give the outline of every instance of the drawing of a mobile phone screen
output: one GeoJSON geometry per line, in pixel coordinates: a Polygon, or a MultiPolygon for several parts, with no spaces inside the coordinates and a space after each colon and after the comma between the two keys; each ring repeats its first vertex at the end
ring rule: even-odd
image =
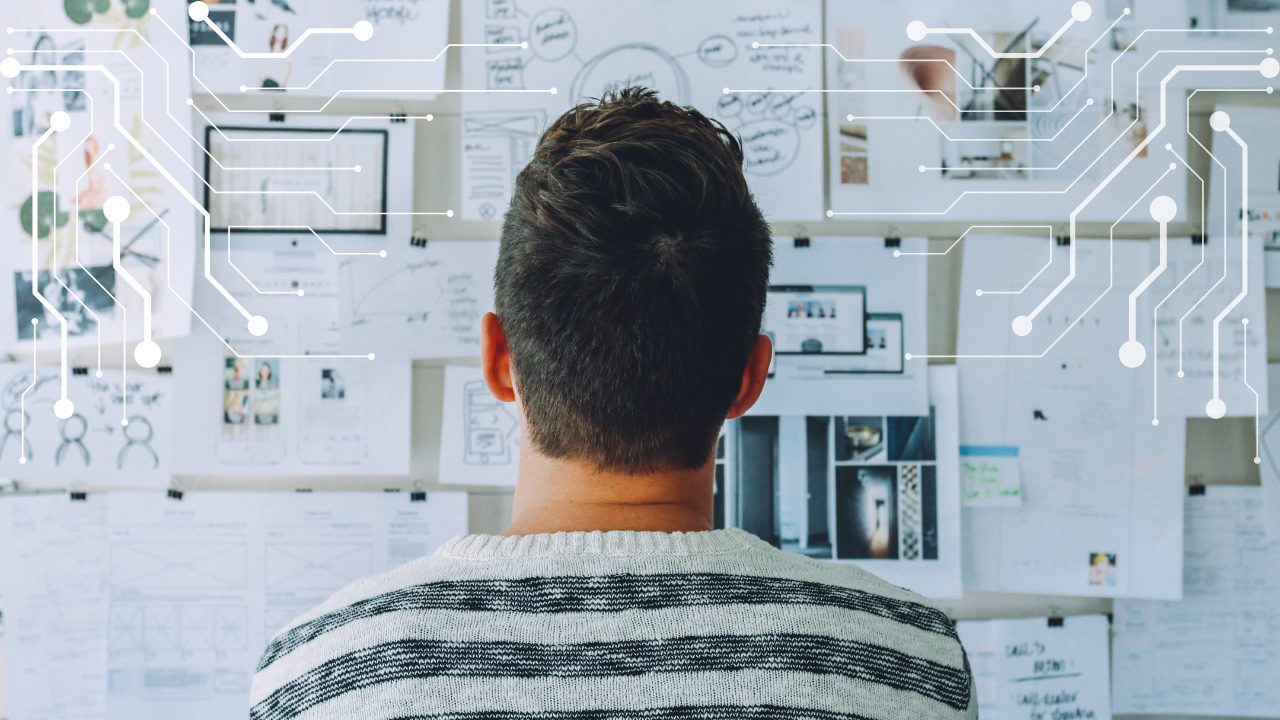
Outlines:
{"type": "Polygon", "coordinates": [[[866,352],[866,288],[859,286],[771,286],[768,290],[763,329],[775,339],[775,353],[783,355],[858,355],[866,352]]]}

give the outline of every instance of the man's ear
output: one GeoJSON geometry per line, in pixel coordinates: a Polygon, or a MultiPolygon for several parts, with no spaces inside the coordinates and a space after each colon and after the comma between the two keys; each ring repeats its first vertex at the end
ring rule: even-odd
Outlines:
{"type": "Polygon", "coordinates": [[[739,392],[730,408],[727,419],[734,419],[746,413],[757,400],[763,389],[771,362],[773,351],[772,341],[766,334],[759,334],[750,352],[744,369],[739,392]]]}
{"type": "Polygon", "coordinates": [[[516,398],[515,388],[508,347],[504,329],[496,313],[488,312],[483,317],[481,323],[481,352],[482,370],[487,387],[496,399],[503,402],[514,402],[516,398]]]}

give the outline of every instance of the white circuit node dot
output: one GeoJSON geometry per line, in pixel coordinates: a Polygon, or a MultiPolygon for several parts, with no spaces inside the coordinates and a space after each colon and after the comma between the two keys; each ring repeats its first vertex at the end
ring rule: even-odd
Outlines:
{"type": "Polygon", "coordinates": [[[1012,322],[1012,329],[1015,334],[1019,336],[1025,336],[1029,335],[1032,329],[1033,325],[1031,318],[1025,315],[1021,315],[1014,318],[1012,322]]]}
{"type": "Polygon", "coordinates": [[[95,373],[95,377],[99,378],[103,377],[103,373],[102,370],[97,370],[95,373]]]}
{"type": "Polygon", "coordinates": [[[904,357],[906,360],[910,360],[914,358],[912,353],[904,353],[904,357]]]}
{"type": "Polygon", "coordinates": [[[529,42],[525,41],[520,43],[520,47],[523,49],[528,49],[528,43],[529,42]]]}
{"type": "Polygon", "coordinates": [[[1176,216],[1177,210],[1176,202],[1170,197],[1166,195],[1161,195],[1152,200],[1149,207],[1149,211],[1153,219],[1160,223],[1168,223],[1176,216]]]}
{"type": "Polygon", "coordinates": [[[556,95],[558,91],[557,87],[553,87],[549,89],[549,93],[552,95],[556,95]]]}
{"type": "Polygon", "coordinates": [[[899,250],[894,250],[893,255],[896,259],[897,258],[901,257],[901,251],[899,250]]]}
{"type": "Polygon", "coordinates": [[[1153,418],[1152,421],[1152,425],[1155,426],[1159,426],[1159,422],[1158,418],[1153,418]]]}
{"type": "Polygon", "coordinates": [[[189,106],[194,106],[194,99],[192,98],[187,98],[185,103],[189,106]]]}
{"type": "Polygon", "coordinates": [[[241,84],[239,87],[239,92],[243,93],[247,91],[248,88],[247,85],[241,84]]]}
{"type": "Polygon", "coordinates": [[[14,78],[21,72],[21,63],[15,58],[9,57],[0,62],[0,75],[10,79],[14,78]]]}
{"type": "Polygon", "coordinates": [[[107,163],[103,163],[103,165],[104,169],[110,171],[113,165],[109,162],[105,162],[107,163]]]}
{"type": "Polygon", "coordinates": [[[362,20],[355,23],[352,29],[354,37],[359,41],[365,42],[372,38],[374,31],[373,25],[368,20],[362,20]]]}
{"type": "Polygon", "coordinates": [[[1166,143],[1164,147],[1165,149],[1169,151],[1173,150],[1173,147],[1171,143],[1166,143]]]}
{"type": "Polygon", "coordinates": [[[1274,30],[1274,28],[1270,26],[1269,26],[1265,29],[1267,34],[1273,34],[1274,30]]]}
{"type": "Polygon", "coordinates": [[[74,404],[69,398],[63,397],[55,402],[53,408],[55,416],[64,420],[70,418],[75,412],[75,408],[74,404]]]}
{"type": "Polygon", "coordinates": [[[134,357],[139,366],[146,368],[151,368],[155,367],[159,364],[162,354],[160,346],[155,342],[151,340],[145,340],[136,345],[134,351],[134,357]]]}
{"type": "Polygon", "coordinates": [[[69,114],[64,111],[59,110],[50,115],[50,126],[53,131],[61,133],[70,127],[71,121],[69,114]]]}
{"type": "Polygon", "coordinates": [[[1179,378],[1184,378],[1185,376],[1185,372],[1181,370],[1179,370],[1175,375],[1179,378]]]}
{"type": "Polygon", "coordinates": [[[1041,88],[1040,85],[1036,84],[1032,86],[1032,91],[1035,92],[1039,92],[1041,88]]]}
{"type": "Polygon", "coordinates": [[[834,211],[829,209],[828,209],[825,214],[827,218],[832,218],[834,215],[834,211]]]}
{"type": "Polygon", "coordinates": [[[189,5],[188,12],[190,19],[196,22],[202,22],[208,18],[209,14],[209,8],[207,3],[202,0],[197,0],[189,5]]]}
{"type": "Polygon", "coordinates": [[[984,293],[982,289],[976,289],[975,291],[975,295],[979,297],[982,297],[984,293]]]}
{"type": "Polygon", "coordinates": [[[921,174],[922,173],[926,172],[927,170],[926,166],[922,164],[918,166],[918,170],[921,174]]]}
{"type": "Polygon", "coordinates": [[[753,41],[752,44],[752,48],[754,49],[758,49],[759,47],[759,42],[757,41],[753,41]]]}
{"type": "Polygon", "coordinates": [[[114,143],[109,143],[107,147],[109,151],[114,151],[115,147],[116,147],[114,143]]]}
{"type": "Polygon", "coordinates": [[[39,324],[39,322],[38,318],[32,318],[30,323],[34,326],[39,324]]]}
{"type": "Polygon", "coordinates": [[[121,426],[128,426],[129,422],[127,418],[122,418],[120,422],[121,426]]]}
{"type": "Polygon", "coordinates": [[[12,56],[14,53],[14,49],[12,48],[7,48],[6,51],[6,55],[8,55],[12,56]]]}
{"type": "Polygon", "coordinates": [[[113,195],[105,201],[102,210],[107,220],[113,223],[123,223],[129,216],[131,211],[131,207],[127,199],[119,195],[113,195]]]}
{"type": "Polygon", "coordinates": [[[1264,78],[1274,78],[1280,74],[1280,61],[1273,57],[1266,57],[1260,64],[1259,69],[1264,78]]]}
{"type": "Polygon", "coordinates": [[[1078,22],[1085,22],[1092,16],[1092,9],[1091,5],[1083,0],[1080,0],[1072,5],[1071,14],[1074,20],[1078,22]]]}
{"type": "Polygon", "coordinates": [[[387,252],[385,249],[379,251],[379,258],[383,258],[387,257],[387,252]]]}
{"type": "Polygon", "coordinates": [[[434,120],[434,118],[433,114],[428,114],[425,119],[429,122],[434,120]]]}
{"type": "Polygon", "coordinates": [[[1219,419],[1225,416],[1226,412],[1226,405],[1224,401],[1219,398],[1214,398],[1206,403],[1206,414],[1213,419],[1219,419]]]}
{"type": "Polygon", "coordinates": [[[375,353],[369,353],[368,355],[368,359],[370,360],[374,360],[377,358],[376,357],[375,353]]]}
{"type": "Polygon", "coordinates": [[[5,90],[7,94],[12,95],[14,91],[14,87],[6,87],[5,90]]]}
{"type": "Polygon", "coordinates": [[[298,288],[297,294],[300,298],[301,297],[305,296],[305,290],[300,288],[299,290],[298,288]]]}
{"type": "Polygon", "coordinates": [[[722,93],[726,95],[730,94],[731,90],[727,87],[722,88],[722,93]]]}
{"type": "Polygon", "coordinates": [[[1267,48],[1266,50],[1266,54],[1270,56],[1275,54],[1274,53],[1274,48],[1267,48]]]}
{"type": "Polygon", "coordinates": [[[849,121],[853,121],[854,117],[852,114],[850,114],[846,116],[846,120],[849,121]]]}
{"type": "Polygon", "coordinates": [[[19,463],[22,464],[26,464],[27,460],[28,459],[24,456],[19,457],[19,463]]]}
{"type": "Polygon", "coordinates": [[[909,39],[917,42],[924,39],[928,33],[928,27],[923,21],[916,20],[909,22],[906,29],[906,33],[909,39]]]}
{"type": "Polygon", "coordinates": [[[1210,117],[1210,124],[1212,129],[1219,132],[1224,131],[1230,126],[1230,116],[1224,111],[1219,110],[1212,113],[1210,117]]]}
{"type": "Polygon", "coordinates": [[[1246,318],[1242,318],[1241,321],[1242,325],[1248,325],[1250,319],[1246,318]]]}
{"type": "Polygon", "coordinates": [[[1133,340],[1129,340],[1122,344],[1119,350],[1119,358],[1122,364],[1129,368],[1136,368],[1141,366],[1145,360],[1146,354],[1145,348],[1140,342],[1133,340]]]}
{"type": "Polygon", "coordinates": [[[455,215],[454,214],[453,210],[449,209],[450,210],[446,210],[445,215],[446,217],[451,218],[455,215]]]}
{"type": "Polygon", "coordinates": [[[1253,460],[1255,464],[1260,464],[1261,462],[1261,458],[1257,456],[1256,455],[1253,459],[1253,460]]]}
{"type": "Polygon", "coordinates": [[[1093,98],[1090,98],[1086,100],[1086,105],[1088,106],[1092,106],[1095,102],[1093,98]]]}
{"type": "Polygon", "coordinates": [[[352,170],[356,173],[360,173],[362,170],[362,166],[360,165],[355,165],[352,170]]]}
{"type": "Polygon", "coordinates": [[[268,329],[268,322],[266,318],[260,315],[255,315],[250,318],[247,323],[247,328],[250,333],[255,336],[261,336],[265,335],[268,329]]]}

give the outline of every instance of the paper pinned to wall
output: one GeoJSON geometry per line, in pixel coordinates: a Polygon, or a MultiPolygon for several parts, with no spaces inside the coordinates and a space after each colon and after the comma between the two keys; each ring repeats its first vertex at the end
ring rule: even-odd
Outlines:
{"type": "Polygon", "coordinates": [[[1260,432],[1260,455],[1261,461],[1259,469],[1264,505],[1267,512],[1266,527],[1270,537],[1280,543],[1280,397],[1280,363],[1268,365],[1269,387],[1272,395],[1271,402],[1272,414],[1263,420],[1260,432]]]}
{"type": "Polygon", "coordinates": [[[65,420],[56,417],[52,405],[61,397],[59,366],[0,363],[0,414],[4,414],[0,432],[0,473],[24,481],[24,485],[161,487],[167,484],[171,462],[172,412],[176,408],[171,374],[137,370],[105,370],[99,378],[94,370],[76,369],[68,379],[67,397],[75,403],[75,413],[65,420]]]}
{"type": "Polygon", "coordinates": [[[960,505],[956,375],[954,366],[929,367],[931,408],[924,416],[883,416],[862,412],[857,400],[846,404],[846,413],[836,416],[749,416],[736,421],[727,432],[731,457],[726,491],[728,525],[744,529],[785,550],[818,559],[852,562],[893,583],[931,597],[958,597],[962,594],[961,579],[960,505]]]}
{"type": "Polygon", "coordinates": [[[908,356],[927,352],[926,258],[913,255],[927,250],[926,238],[818,237],[798,241],[788,238],[775,238],[775,259],[761,331],[772,336],[775,354],[763,393],[749,412],[756,415],[784,415],[843,414],[855,405],[860,412],[875,415],[927,415],[929,406],[928,375],[925,362],[908,356]]]}
{"type": "Polygon", "coordinates": [[[1109,720],[1111,716],[1108,618],[1100,615],[1059,618],[1031,618],[956,622],[956,629],[968,655],[977,688],[978,714],[985,720],[1044,720],[1048,718],[1088,718],[1092,720],[1109,720]]]}
{"type": "Polygon", "coordinates": [[[0,570],[3,581],[4,632],[1,633],[9,718],[102,720],[106,714],[108,593],[107,496],[99,493],[72,502],[65,493],[0,498],[0,547],[5,548],[0,570]]]}
{"type": "Polygon", "coordinates": [[[356,579],[391,569],[430,553],[447,539],[467,531],[467,495],[435,491],[420,499],[402,493],[188,493],[176,500],[157,493],[114,492],[70,501],[65,494],[0,498],[0,537],[9,553],[4,562],[7,678],[15,718],[124,718],[177,717],[214,720],[247,715],[249,685],[257,661],[268,640],[288,622],[356,579]],[[48,668],[59,667],[54,686],[48,668]]]}
{"type": "Polygon", "coordinates": [[[498,402],[486,387],[480,368],[471,366],[448,366],[445,371],[443,411],[438,482],[451,485],[515,485],[522,437],[514,404],[498,402]]]}
{"type": "Polygon", "coordinates": [[[478,356],[481,315],[493,309],[493,277],[499,243],[490,241],[432,240],[421,243],[393,242],[386,258],[372,263],[363,257],[339,262],[339,276],[344,345],[351,348],[365,348],[384,357],[436,358],[478,356]]]}
{"type": "Polygon", "coordinates": [[[7,4],[5,23],[12,29],[5,42],[15,62],[55,69],[22,72],[10,81],[11,93],[0,96],[4,119],[0,122],[6,166],[0,185],[5,210],[0,237],[0,346],[29,348],[36,338],[42,350],[57,346],[63,317],[69,345],[90,348],[143,340],[145,299],[125,277],[131,277],[151,298],[151,329],[156,338],[181,337],[189,332],[190,314],[180,300],[190,297],[195,247],[196,207],[184,197],[190,176],[163,147],[188,148],[191,139],[182,130],[190,115],[190,69],[187,47],[164,27],[184,28],[186,2],[127,3],[48,2],[7,4]],[[107,198],[122,195],[133,207],[120,229],[120,263],[115,265],[112,227],[102,210],[107,198]],[[40,141],[55,111],[68,114],[71,126],[40,141]],[[157,156],[159,167],[146,158],[144,150],[157,156]],[[33,260],[32,242],[39,248],[33,260]]]}
{"type": "Polygon", "coordinates": [[[1017,507],[1022,503],[1018,450],[1017,446],[975,446],[960,446],[961,499],[966,507],[1017,507]]]}
{"type": "MultiPolygon", "coordinates": [[[[186,22],[195,57],[196,92],[238,94],[242,85],[257,93],[278,93],[327,99],[342,91],[361,88],[361,97],[387,97],[404,100],[409,89],[426,91],[407,96],[414,100],[428,100],[445,87],[446,62],[452,59],[446,51],[449,20],[449,0],[362,0],[340,3],[308,2],[210,2],[209,19],[246,53],[291,53],[280,58],[241,59],[206,23],[186,22]],[[351,28],[361,20],[372,24],[373,36],[362,41],[350,34],[312,35],[294,49],[304,32],[317,28],[351,28]],[[379,62],[392,57],[400,62],[379,62]]],[[[262,107],[269,94],[259,99],[256,107],[262,107]]]]}
{"type": "Polygon", "coordinates": [[[1022,502],[1019,507],[966,507],[963,512],[965,587],[974,590],[1112,597],[1178,598],[1181,588],[1181,516],[1185,431],[1182,421],[1165,417],[1157,427],[1151,423],[1150,367],[1139,374],[1119,362],[1116,350],[1126,336],[1127,294],[1107,292],[1113,259],[1115,287],[1136,287],[1149,268],[1148,243],[1097,240],[1076,240],[1077,278],[1050,303],[1026,338],[1012,334],[1010,322],[1056,286],[1068,263],[1067,248],[1047,239],[967,236],[961,282],[958,354],[995,356],[959,359],[962,445],[1017,448],[1022,502]],[[1025,291],[999,295],[991,291],[1025,286],[1025,291]]]}
{"type": "MultiPolygon", "coordinates": [[[[408,360],[343,352],[343,333],[340,325],[336,258],[318,245],[300,245],[287,239],[260,240],[250,247],[233,246],[234,269],[227,263],[215,263],[214,274],[248,309],[269,319],[269,332],[260,337],[249,334],[243,319],[203,280],[197,286],[195,308],[208,325],[176,345],[180,381],[175,389],[192,430],[176,435],[174,473],[209,476],[228,475],[310,476],[331,474],[408,475],[409,462],[411,366],[408,360]]],[[[226,245],[214,252],[226,257],[226,245]]]]}
{"type": "Polygon", "coordinates": [[[530,158],[536,141],[549,122],[574,105],[624,85],[640,84],[659,92],[661,99],[696,107],[723,123],[743,140],[746,176],[765,214],[773,220],[821,219],[823,213],[821,96],[797,91],[822,88],[822,52],[809,48],[769,48],[766,43],[821,43],[821,4],[815,0],[743,0],[731,4],[682,2],[670,0],[604,4],[587,0],[520,0],[519,4],[477,0],[462,4],[462,43],[527,43],[527,47],[494,48],[462,55],[463,112],[461,140],[462,214],[469,219],[495,220],[507,207],[514,178],[530,158]],[[602,32],[602,28],[626,28],[621,34],[602,32]]]}
{"type": "Polygon", "coordinates": [[[1273,716],[1280,702],[1280,616],[1280,545],[1265,533],[1261,491],[1258,487],[1211,485],[1186,499],[1184,581],[1182,602],[1117,601],[1114,611],[1114,704],[1116,713],[1273,716]]]}

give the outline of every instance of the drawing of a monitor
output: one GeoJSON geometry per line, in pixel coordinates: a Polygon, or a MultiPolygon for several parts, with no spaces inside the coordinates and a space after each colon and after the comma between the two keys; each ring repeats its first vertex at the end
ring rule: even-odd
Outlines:
{"type": "Polygon", "coordinates": [[[257,127],[209,126],[205,128],[205,173],[204,203],[210,215],[213,232],[225,232],[229,229],[257,233],[306,233],[308,227],[320,234],[347,234],[386,235],[387,229],[387,196],[388,130],[375,128],[257,127]]]}
{"type": "Polygon", "coordinates": [[[829,374],[862,374],[867,373],[900,374],[904,372],[904,351],[903,346],[904,322],[902,313],[869,313],[866,320],[865,355],[843,358],[839,366],[825,370],[829,374]]]}
{"type": "Polygon", "coordinates": [[[775,353],[780,356],[797,355],[863,355],[866,351],[866,289],[862,286],[777,285],[769,286],[762,330],[774,339],[775,353]]]}

